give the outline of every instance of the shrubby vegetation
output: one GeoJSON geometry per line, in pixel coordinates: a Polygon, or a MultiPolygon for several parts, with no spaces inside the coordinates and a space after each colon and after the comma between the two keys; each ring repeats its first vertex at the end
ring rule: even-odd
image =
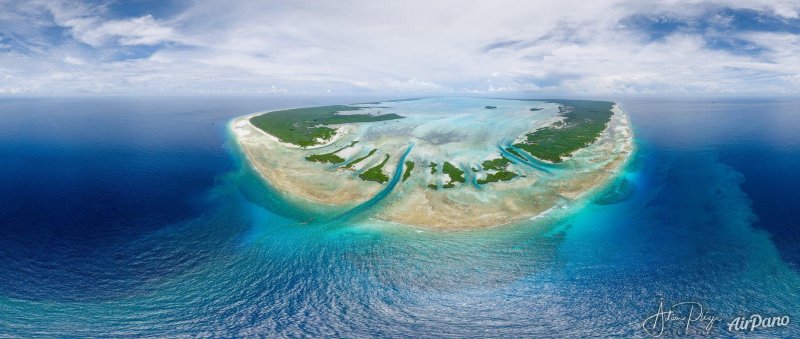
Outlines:
{"type": "Polygon", "coordinates": [[[332,105],[275,111],[253,117],[249,121],[256,127],[274,136],[282,141],[303,147],[313,146],[319,143],[318,139],[327,140],[334,136],[336,130],[325,125],[380,121],[404,118],[396,114],[373,115],[367,114],[336,114],[340,112],[360,110],[364,108],[344,105],[332,105]]]}
{"type": "Polygon", "coordinates": [[[405,169],[403,174],[402,181],[406,181],[410,176],[410,175],[414,168],[415,164],[414,162],[410,161],[406,161],[405,164],[405,169]]]}
{"type": "Polygon", "coordinates": [[[307,161],[328,163],[337,164],[341,163],[346,160],[335,154],[347,148],[355,145],[358,141],[353,141],[350,145],[339,149],[329,153],[321,154],[315,154],[306,157],[307,161]]]}
{"type": "Polygon", "coordinates": [[[446,174],[450,177],[450,182],[442,186],[445,188],[451,188],[455,186],[454,182],[459,182],[464,183],[465,181],[464,175],[464,171],[455,166],[449,162],[443,162],[442,172],[446,174]]]}
{"type": "Polygon", "coordinates": [[[521,159],[526,159],[523,156],[514,149],[510,147],[509,147],[505,149],[505,150],[515,156],[521,159]]]}
{"type": "Polygon", "coordinates": [[[375,166],[360,174],[359,178],[366,181],[372,181],[377,182],[382,184],[388,181],[389,177],[383,173],[382,169],[388,160],[390,156],[386,153],[384,160],[379,164],[375,166]]]}
{"type": "Polygon", "coordinates": [[[350,168],[354,166],[356,164],[364,160],[375,153],[378,150],[376,149],[372,149],[368,154],[362,157],[356,159],[352,161],[345,166],[345,168],[350,168]]]}
{"type": "Polygon", "coordinates": [[[576,151],[594,142],[605,129],[611,117],[613,102],[572,100],[549,100],[547,101],[560,104],[560,115],[564,117],[564,121],[554,126],[544,127],[526,135],[525,141],[513,145],[529,153],[537,158],[555,163],[561,162],[563,158],[569,157],[576,151]]]}
{"type": "Polygon", "coordinates": [[[500,158],[483,161],[482,166],[485,170],[497,171],[494,173],[488,173],[486,178],[477,180],[477,183],[483,185],[492,182],[504,181],[508,181],[518,176],[515,172],[507,171],[508,166],[512,162],[506,158],[502,156],[500,158]]]}

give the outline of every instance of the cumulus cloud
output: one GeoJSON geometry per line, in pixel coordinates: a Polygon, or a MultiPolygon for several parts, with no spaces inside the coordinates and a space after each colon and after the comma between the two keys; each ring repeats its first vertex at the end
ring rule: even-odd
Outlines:
{"type": "Polygon", "coordinates": [[[797,89],[800,90],[800,74],[794,74],[796,75],[792,75],[782,76],[781,79],[794,86],[796,90],[797,89]]]}
{"type": "Polygon", "coordinates": [[[450,91],[450,89],[429,81],[422,81],[415,78],[404,80],[400,80],[389,78],[387,78],[376,85],[368,82],[361,84],[365,87],[381,87],[389,89],[394,89],[404,91],[424,91],[429,90],[450,91]]]}
{"type": "Polygon", "coordinates": [[[196,2],[158,13],[124,8],[118,2],[0,1],[0,67],[0,71],[13,77],[3,86],[47,93],[95,92],[130,93],[264,93],[277,95],[291,93],[361,93],[366,92],[475,93],[521,92],[595,94],[610,93],[780,93],[800,91],[793,77],[800,73],[798,4],[793,1],[747,0],[711,1],[668,0],[655,4],[626,0],[536,2],[526,1],[407,1],[399,4],[366,1],[308,2],[256,1],[196,2]]]}
{"type": "Polygon", "coordinates": [[[83,31],[78,33],[81,40],[95,46],[99,45],[111,39],[118,39],[119,43],[123,45],[154,45],[162,42],[173,41],[177,40],[171,28],[162,26],[149,15],[125,20],[116,20],[103,22],[95,27],[83,31]]]}

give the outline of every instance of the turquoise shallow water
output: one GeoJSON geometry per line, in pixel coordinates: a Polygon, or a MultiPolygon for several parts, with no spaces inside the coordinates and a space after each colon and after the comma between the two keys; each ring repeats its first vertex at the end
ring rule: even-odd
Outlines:
{"type": "Polygon", "coordinates": [[[358,215],[330,221],[279,201],[248,167],[225,133],[225,123],[234,116],[265,109],[366,101],[335,99],[244,99],[240,98],[70,99],[0,100],[0,153],[5,160],[0,166],[0,277],[0,336],[64,335],[115,336],[193,335],[344,336],[581,336],[646,335],[640,323],[658,310],[659,303],[698,302],[722,320],[711,329],[713,334],[728,335],[727,322],[740,315],[789,316],[793,320],[788,327],[757,330],[760,334],[788,337],[800,335],[800,279],[798,275],[797,180],[800,140],[790,127],[800,125],[796,100],[621,100],[637,136],[637,152],[622,177],[604,192],[565,215],[528,224],[474,231],[442,232],[373,224],[358,215]]]}

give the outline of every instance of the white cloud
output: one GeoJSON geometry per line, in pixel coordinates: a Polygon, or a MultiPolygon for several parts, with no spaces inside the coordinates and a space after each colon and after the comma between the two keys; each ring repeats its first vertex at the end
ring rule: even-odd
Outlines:
{"type": "Polygon", "coordinates": [[[141,17],[125,20],[106,21],[96,27],[82,31],[80,39],[92,45],[99,45],[111,39],[118,39],[121,45],[154,45],[163,42],[178,40],[174,32],[170,27],[166,27],[157,22],[152,16],[147,15],[141,17]]]}
{"type": "Polygon", "coordinates": [[[85,65],[85,61],[77,57],[71,56],[72,55],[67,55],[63,58],[63,62],[67,64],[76,65],[85,65]]]}
{"type": "MultiPolygon", "coordinates": [[[[766,48],[759,56],[708,48],[699,34],[679,33],[652,42],[619,23],[621,19],[634,14],[696,15],[712,7],[750,8],[787,19],[797,18],[798,3],[787,1],[748,0],[714,1],[667,0],[656,5],[628,0],[533,2],[520,0],[504,2],[416,1],[393,3],[364,1],[296,2],[231,0],[224,2],[198,2],[167,18],[145,14],[122,18],[103,5],[50,1],[0,3],[1,44],[0,62],[13,77],[11,86],[51,92],[268,93],[427,92],[556,92],[587,93],[780,92],[800,90],[790,79],[800,72],[800,50],[797,36],[787,33],[734,32],[734,37],[766,48]],[[46,32],[54,27],[62,27],[72,39],[53,43],[46,32]],[[130,49],[144,46],[157,50],[153,54],[130,49]],[[16,44],[26,52],[12,50],[16,44]]],[[[721,28],[730,23],[731,17],[719,16],[713,19],[721,28]]]]}
{"type": "Polygon", "coordinates": [[[11,86],[7,85],[3,86],[0,86],[0,94],[26,94],[38,92],[37,91],[38,88],[35,87],[18,86],[11,86]]]}
{"type": "Polygon", "coordinates": [[[796,75],[792,75],[782,76],[781,79],[792,85],[796,89],[800,90],[800,74],[794,74],[796,75]]]}
{"type": "Polygon", "coordinates": [[[406,91],[416,91],[437,90],[442,91],[449,90],[440,85],[433,82],[421,80],[415,78],[404,80],[399,80],[391,78],[387,78],[377,84],[366,83],[364,87],[373,87],[379,89],[384,89],[406,91]]]}
{"type": "Polygon", "coordinates": [[[97,47],[102,46],[111,40],[115,40],[124,45],[152,45],[168,41],[175,41],[177,37],[172,28],[164,25],[156,20],[150,15],[119,20],[105,20],[102,16],[106,11],[105,6],[92,6],[70,1],[65,2],[59,1],[32,2],[38,4],[53,18],[54,24],[69,29],[71,34],[78,40],[89,45],[97,47]]]}

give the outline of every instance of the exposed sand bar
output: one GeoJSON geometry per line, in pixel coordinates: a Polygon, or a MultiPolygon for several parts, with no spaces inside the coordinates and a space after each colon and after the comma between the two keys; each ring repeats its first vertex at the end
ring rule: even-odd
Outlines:
{"type": "Polygon", "coordinates": [[[472,172],[484,160],[501,156],[497,146],[545,123],[559,120],[554,116],[555,108],[546,103],[539,103],[542,109],[531,113],[528,106],[507,108],[505,101],[498,100],[491,114],[504,114],[502,109],[506,108],[511,119],[525,111],[535,121],[511,131],[517,135],[502,136],[500,132],[485,129],[498,129],[491,119],[475,122],[469,119],[484,119],[481,111],[476,116],[452,114],[442,117],[413,115],[401,120],[338,125],[336,135],[322,145],[304,148],[283,143],[249,123],[249,116],[237,118],[229,126],[250,163],[266,182],[292,201],[347,210],[366,202],[384,188],[386,184],[361,179],[358,175],[379,164],[388,155],[389,159],[382,169],[383,174],[391,178],[402,155],[412,142],[416,146],[406,159],[416,164],[411,176],[398,184],[389,195],[367,211],[369,217],[389,222],[422,227],[449,229],[479,228],[514,223],[533,218],[553,208],[567,204],[595,192],[615,177],[622,169],[633,151],[633,136],[627,115],[616,104],[607,127],[594,143],[574,153],[548,174],[523,163],[511,163],[507,169],[517,175],[515,179],[479,185],[475,183],[476,178],[485,177],[489,171],[472,172]],[[442,189],[440,184],[449,182],[449,175],[431,170],[430,163],[441,165],[445,160],[464,170],[466,182],[454,182],[452,188],[442,189]],[[338,151],[337,156],[347,160],[343,165],[306,161],[307,155],[338,151]],[[351,167],[343,166],[348,162],[365,156],[374,150],[372,154],[351,167]],[[428,188],[438,183],[439,190],[428,188]]]}

